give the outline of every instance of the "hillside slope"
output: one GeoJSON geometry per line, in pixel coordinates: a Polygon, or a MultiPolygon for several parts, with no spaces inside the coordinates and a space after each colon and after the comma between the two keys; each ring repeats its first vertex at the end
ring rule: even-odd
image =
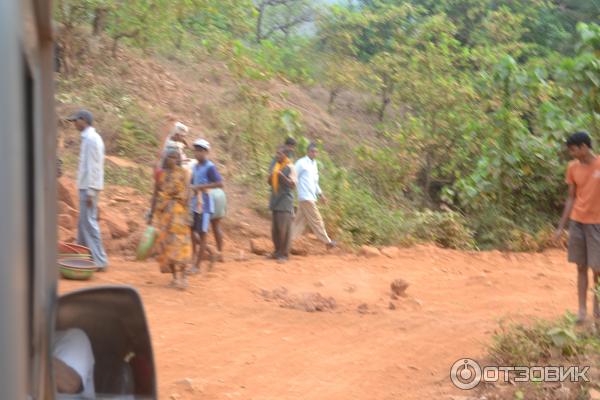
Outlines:
{"type": "MultiPolygon", "coordinates": [[[[228,218],[225,223],[226,234],[234,243],[231,256],[248,249],[248,237],[270,237],[270,222],[264,218],[267,212],[266,189],[261,182],[255,186],[240,181],[238,175],[247,173],[246,168],[234,155],[238,137],[229,135],[225,128],[230,123],[226,117],[242,112],[237,97],[241,86],[249,83],[236,81],[224,63],[212,60],[197,62],[148,55],[122,46],[116,58],[107,56],[109,43],[102,40],[95,42],[83,35],[80,39],[82,49],[87,49],[77,63],[75,72],[68,76],[57,74],[57,109],[59,121],[59,157],[64,161],[66,177],[74,178],[79,144],[78,133],[64,118],[80,107],[89,108],[95,115],[95,125],[105,140],[107,151],[106,177],[108,186],[102,206],[120,214],[110,216],[129,225],[133,241],[118,234],[108,249],[131,256],[134,244],[144,227],[143,216],[146,210],[152,185],[151,171],[164,138],[174,121],[182,121],[191,128],[191,138],[204,137],[213,144],[212,157],[225,177],[229,197],[228,218]]],[[[302,87],[283,80],[253,82],[254,89],[267,99],[267,107],[273,110],[292,110],[300,114],[300,133],[313,140],[319,140],[332,155],[350,161],[347,155],[359,142],[378,142],[372,127],[374,117],[363,111],[367,98],[354,94],[342,94],[333,115],[327,112],[327,92],[319,87],[302,87]]],[[[320,253],[322,248],[309,240],[298,243],[301,252],[320,253]]],[[[61,237],[66,240],[74,237],[73,220],[62,226],[61,237]]],[[[72,207],[61,214],[76,214],[72,207]]],[[[104,223],[105,236],[112,236],[104,223]]],[[[66,185],[73,192],[73,184],[67,180],[66,185]]]]}

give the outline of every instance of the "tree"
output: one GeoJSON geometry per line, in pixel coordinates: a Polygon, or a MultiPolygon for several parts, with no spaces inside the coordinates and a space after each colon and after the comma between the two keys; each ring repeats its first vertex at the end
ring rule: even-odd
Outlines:
{"type": "Polygon", "coordinates": [[[377,113],[379,121],[383,122],[386,110],[391,102],[398,81],[402,72],[403,59],[398,54],[385,52],[382,52],[373,57],[369,65],[373,80],[375,89],[380,98],[377,113]]]}
{"type": "Polygon", "coordinates": [[[596,138],[600,137],[600,25],[580,23],[577,28],[580,37],[579,50],[576,58],[565,59],[561,65],[561,72],[569,86],[571,90],[567,92],[574,105],[580,105],[588,117],[589,123],[596,138]]]}
{"type": "Polygon", "coordinates": [[[332,113],[337,96],[346,89],[360,86],[362,76],[366,75],[366,68],[357,58],[358,50],[355,45],[354,27],[361,23],[362,16],[357,13],[353,13],[341,7],[332,7],[329,13],[324,15],[318,20],[317,47],[323,61],[321,75],[324,85],[329,90],[328,112],[332,113]]]}
{"type": "Polygon", "coordinates": [[[272,37],[275,33],[280,32],[284,34],[287,39],[292,31],[292,30],[305,23],[313,20],[314,16],[314,7],[310,0],[258,0],[254,3],[257,16],[255,34],[255,39],[258,44],[263,40],[272,37]]]}
{"type": "MultiPolygon", "coordinates": [[[[119,41],[126,38],[131,40],[139,47],[146,50],[152,42],[153,44],[166,41],[168,37],[172,34],[172,29],[177,23],[177,14],[174,12],[177,8],[177,3],[167,0],[115,0],[110,11],[110,17],[108,27],[108,33],[113,38],[112,55],[116,57],[119,41]]],[[[177,2],[186,0],[176,0],[177,2]]]]}
{"type": "Polygon", "coordinates": [[[86,22],[90,19],[91,11],[102,1],[98,0],[85,0],[81,1],[75,0],[58,0],[56,3],[55,15],[60,25],[58,37],[58,45],[61,65],[65,74],[69,76],[72,72],[74,49],[74,36],[76,27],[81,24],[86,22]]]}
{"type": "Polygon", "coordinates": [[[432,207],[434,194],[444,185],[451,184],[456,178],[456,172],[469,156],[465,143],[474,129],[479,127],[472,122],[479,120],[480,114],[477,104],[478,98],[467,69],[469,53],[461,51],[461,43],[455,38],[456,28],[443,13],[425,18],[422,22],[421,28],[399,45],[395,54],[405,60],[399,73],[396,78],[397,89],[396,93],[397,101],[407,107],[412,118],[405,117],[406,122],[402,124],[404,133],[411,137],[412,151],[420,154],[421,169],[419,181],[426,204],[432,207]]]}

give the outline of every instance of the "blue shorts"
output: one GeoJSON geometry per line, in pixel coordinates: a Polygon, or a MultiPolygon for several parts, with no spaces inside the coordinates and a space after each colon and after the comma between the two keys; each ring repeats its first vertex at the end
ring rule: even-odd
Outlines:
{"type": "Polygon", "coordinates": [[[193,221],[193,225],[192,227],[195,232],[200,233],[208,233],[210,224],[211,214],[209,213],[195,213],[194,211],[193,221]]]}

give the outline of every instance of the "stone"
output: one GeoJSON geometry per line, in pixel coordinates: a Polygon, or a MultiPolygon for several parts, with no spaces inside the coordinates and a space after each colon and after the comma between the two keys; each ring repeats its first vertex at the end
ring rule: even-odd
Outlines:
{"type": "Polygon", "coordinates": [[[400,250],[396,247],[385,247],[380,250],[381,254],[391,259],[398,258],[400,254],[400,250]]]}
{"type": "Polygon", "coordinates": [[[100,222],[99,220],[99,225],[101,234],[101,238],[104,244],[106,244],[106,241],[110,239],[111,237],[111,231],[106,220],[101,220],[100,222]]]}
{"type": "Polygon", "coordinates": [[[242,262],[247,260],[247,258],[245,252],[243,250],[239,250],[238,254],[235,258],[235,261],[242,262]]]}
{"type": "Polygon", "coordinates": [[[391,283],[390,287],[393,294],[397,296],[403,296],[406,290],[409,286],[409,283],[402,279],[396,279],[391,283]]]}
{"type": "Polygon", "coordinates": [[[369,258],[379,257],[382,253],[376,248],[371,246],[363,245],[360,249],[359,254],[364,257],[369,258]]]}
{"type": "Polygon", "coordinates": [[[76,237],[76,234],[72,231],[63,227],[59,226],[58,229],[58,240],[62,242],[70,243],[75,241],[76,237]]]}
{"type": "Polygon", "coordinates": [[[303,256],[307,256],[309,255],[309,251],[311,246],[309,242],[306,241],[306,239],[298,239],[293,242],[291,247],[290,252],[292,255],[303,256]]]}
{"type": "Polygon", "coordinates": [[[252,253],[259,255],[265,255],[269,254],[272,250],[273,246],[270,240],[263,238],[250,239],[250,249],[252,253]]]}
{"type": "Polygon", "coordinates": [[[186,378],[175,383],[183,389],[189,392],[194,392],[197,390],[195,389],[193,380],[189,378],[186,378]]]}
{"type": "Polygon", "coordinates": [[[361,314],[365,314],[369,313],[369,308],[367,304],[366,303],[362,303],[357,307],[357,311],[361,314]]]}
{"type": "Polygon", "coordinates": [[[61,177],[57,182],[57,190],[58,200],[64,202],[68,205],[73,208],[77,208],[78,200],[78,191],[76,183],[74,180],[65,177],[61,177]]]}
{"type": "Polygon", "coordinates": [[[74,220],[78,220],[79,213],[76,209],[70,206],[66,203],[63,201],[59,201],[57,205],[57,212],[59,215],[62,214],[66,214],[71,215],[74,220]]]}
{"type": "Polygon", "coordinates": [[[351,284],[347,286],[343,289],[347,292],[350,293],[354,293],[356,290],[357,289],[355,285],[351,284]]]}
{"type": "Polygon", "coordinates": [[[126,237],[129,233],[129,227],[124,217],[118,213],[111,210],[103,209],[102,216],[102,222],[106,222],[110,232],[110,237],[115,239],[122,238],[126,237]]]}
{"type": "Polygon", "coordinates": [[[57,218],[58,225],[68,230],[71,230],[75,228],[75,223],[72,216],[68,214],[59,214],[57,218]]]}
{"type": "Polygon", "coordinates": [[[116,202],[126,203],[130,202],[130,200],[124,197],[118,196],[116,196],[111,199],[115,201],[116,202]]]}

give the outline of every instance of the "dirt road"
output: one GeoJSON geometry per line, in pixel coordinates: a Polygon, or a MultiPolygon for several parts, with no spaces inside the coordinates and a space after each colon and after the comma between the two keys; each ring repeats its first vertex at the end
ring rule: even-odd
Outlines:
{"type": "Polygon", "coordinates": [[[403,249],[395,260],[384,257],[367,259],[351,255],[296,258],[284,266],[262,259],[218,264],[214,272],[191,279],[189,291],[181,292],[167,288],[168,276],[159,274],[154,262],[140,263],[113,258],[111,271],[85,283],[60,281],[61,292],[91,285],[114,283],[135,285],[143,297],[150,323],[158,371],[160,399],[349,400],[445,399],[469,394],[453,389],[448,377],[451,364],[461,357],[482,357],[500,318],[509,318],[518,321],[557,317],[576,305],[574,268],[566,263],[564,252],[556,251],[538,254],[464,253],[428,247],[403,249]],[[260,289],[271,290],[284,287],[291,293],[315,292],[335,298],[338,307],[332,312],[309,312],[284,308],[260,295],[260,289]],[[410,283],[406,297],[393,301],[396,309],[390,310],[390,281],[401,277],[410,283]]]}

